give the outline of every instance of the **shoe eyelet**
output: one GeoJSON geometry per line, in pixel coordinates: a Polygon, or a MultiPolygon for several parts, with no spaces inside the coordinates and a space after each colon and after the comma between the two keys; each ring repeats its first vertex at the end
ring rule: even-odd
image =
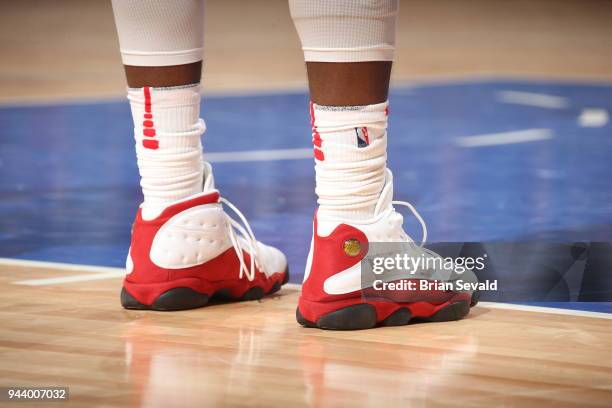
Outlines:
{"type": "Polygon", "coordinates": [[[361,250],[361,244],[359,240],[352,238],[344,241],[343,245],[343,249],[346,255],[353,257],[357,256],[360,254],[361,250]]]}

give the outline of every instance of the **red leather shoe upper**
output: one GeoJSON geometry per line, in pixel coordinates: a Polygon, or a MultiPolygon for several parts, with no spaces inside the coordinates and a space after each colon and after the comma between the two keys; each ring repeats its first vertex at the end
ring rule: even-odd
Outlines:
{"type": "MultiPolygon", "coordinates": [[[[154,237],[162,226],[172,217],[187,209],[200,205],[218,203],[220,197],[218,192],[212,192],[212,193],[200,196],[169,206],[157,217],[151,220],[143,220],[141,208],[138,211],[132,229],[132,238],[130,250],[130,254],[133,264],[133,270],[126,276],[129,281],[141,283],[152,283],[168,281],[183,277],[189,277],[199,273],[200,265],[188,268],[180,269],[171,269],[163,268],[153,263],[150,258],[150,253],[154,237]]],[[[225,252],[221,257],[231,261],[233,253],[233,248],[225,252]]]]}
{"type": "Polygon", "coordinates": [[[368,240],[365,234],[357,228],[344,224],[338,225],[330,235],[323,237],[318,235],[318,228],[316,214],[314,220],[314,229],[312,261],[310,270],[307,277],[302,286],[302,298],[312,301],[331,301],[344,299],[359,296],[359,292],[355,292],[339,295],[333,295],[329,294],[324,291],[324,283],[328,278],[353,266],[361,262],[368,252],[368,240]],[[356,255],[348,255],[344,248],[345,242],[351,240],[358,240],[360,249],[356,255]]]}

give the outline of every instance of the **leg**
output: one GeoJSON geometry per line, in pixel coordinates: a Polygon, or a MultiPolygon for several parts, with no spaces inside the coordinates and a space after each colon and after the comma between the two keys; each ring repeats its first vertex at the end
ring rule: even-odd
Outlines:
{"type": "Polygon", "coordinates": [[[290,8],[295,25],[301,40],[308,73],[311,99],[311,114],[317,183],[316,190],[319,197],[318,217],[342,216],[352,218],[367,218],[371,216],[385,181],[386,153],[387,99],[391,68],[394,52],[396,18],[399,5],[398,0],[339,0],[335,1],[319,0],[290,0],[290,8]]]}
{"type": "Polygon", "coordinates": [[[173,2],[138,0],[111,0],[128,84],[129,88],[156,87],[167,87],[200,83],[204,34],[203,28],[204,14],[204,0],[181,0],[173,2]]]}
{"type": "Polygon", "coordinates": [[[135,129],[136,149],[144,199],[142,207],[143,216],[147,219],[156,217],[168,203],[188,197],[201,191],[203,176],[202,148],[200,138],[205,128],[199,118],[200,99],[199,88],[202,67],[204,2],[197,0],[182,0],[175,2],[136,0],[114,0],[112,3],[128,85],[128,96],[131,105],[135,129]]]}
{"type": "Polygon", "coordinates": [[[138,66],[124,65],[128,87],[133,88],[142,88],[146,86],[159,87],[174,87],[183,85],[196,84],[200,82],[202,70],[202,60],[196,62],[182,65],[154,67],[156,66],[138,66]]]}
{"type": "MultiPolygon", "coordinates": [[[[384,294],[373,291],[378,300],[371,301],[366,297],[373,287],[363,284],[361,262],[375,242],[392,242],[400,248],[398,255],[406,253],[406,249],[418,248],[402,228],[402,218],[393,207],[393,189],[393,175],[386,167],[388,102],[387,97],[394,50],[396,18],[399,0],[290,0],[290,6],[295,25],[302,43],[308,73],[311,101],[310,108],[315,161],[316,189],[319,206],[315,216],[312,242],[297,312],[297,320],[301,325],[330,329],[363,329],[381,325],[405,325],[414,317],[433,320],[453,320],[466,315],[471,298],[469,294],[435,293],[436,298],[415,296],[409,292],[399,299],[394,292],[393,300],[380,301],[384,294]]],[[[425,240],[427,228],[415,210],[415,215],[422,223],[425,240]]],[[[421,257],[419,249],[408,256],[421,257]]],[[[419,277],[408,274],[405,279],[414,279],[419,277]]]]}
{"type": "Polygon", "coordinates": [[[387,100],[392,63],[391,61],[370,61],[341,63],[327,62],[313,62],[306,62],[311,101],[317,105],[338,106],[356,106],[383,103],[387,100]]]}
{"type": "Polygon", "coordinates": [[[338,106],[354,106],[381,103],[387,100],[389,80],[394,51],[396,17],[399,4],[397,0],[368,1],[360,0],[316,0],[312,1],[290,0],[291,13],[303,47],[307,68],[312,102],[319,105],[338,106]]]}
{"type": "Polygon", "coordinates": [[[144,199],[132,228],[132,240],[126,264],[128,274],[124,281],[121,296],[122,305],[129,309],[178,310],[204,306],[213,295],[220,292],[233,299],[252,300],[277,290],[288,279],[286,259],[280,251],[257,242],[246,221],[244,227],[229,218],[222,205],[223,200],[214,184],[211,165],[203,160],[201,137],[205,130],[205,123],[200,117],[200,102],[199,85],[202,65],[204,0],[113,0],[113,7],[128,84],[128,93],[134,124],[137,157],[144,199]]]}

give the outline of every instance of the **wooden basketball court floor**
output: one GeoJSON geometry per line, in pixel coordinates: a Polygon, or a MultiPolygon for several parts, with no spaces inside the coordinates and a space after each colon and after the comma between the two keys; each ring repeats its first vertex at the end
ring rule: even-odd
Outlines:
{"type": "Polygon", "coordinates": [[[4,386],[70,386],[70,404],[77,406],[302,406],[584,406],[609,406],[612,396],[612,322],[610,314],[508,306],[484,303],[476,306],[466,320],[447,323],[427,323],[354,332],[321,331],[299,327],[293,318],[299,289],[295,284],[283,289],[276,295],[259,301],[219,305],[177,313],[126,311],[118,306],[119,277],[109,277],[122,271],[77,269],[68,272],[65,268],[32,264],[3,265],[1,281],[0,377],[4,386]],[[66,276],[89,274],[107,278],[70,283],[66,276]],[[15,279],[47,279],[39,286],[13,285],[15,279]]]}
{"type": "MultiPolygon", "coordinates": [[[[69,406],[407,406],[414,407],[437,406],[610,406],[612,402],[612,321],[609,313],[481,302],[464,321],[445,323],[431,323],[353,332],[320,331],[299,327],[293,318],[300,285],[290,283],[274,296],[260,301],[218,305],[177,313],[127,311],[120,308],[118,299],[122,270],[100,265],[64,264],[51,259],[26,260],[2,258],[0,266],[0,386],[70,386],[69,406]]],[[[603,1],[531,1],[505,2],[402,1],[397,62],[393,78],[398,84],[407,81],[489,76],[567,80],[612,81],[610,45],[612,11],[603,1]]],[[[122,96],[124,86],[109,6],[104,2],[22,2],[3,3],[0,15],[0,46],[5,57],[0,64],[0,96],[3,106],[51,104],[122,96]]],[[[304,75],[299,48],[283,1],[209,1],[207,23],[207,63],[203,82],[209,92],[226,93],[304,89],[304,75]],[[245,18],[244,24],[229,24],[239,11],[245,18]]]]}

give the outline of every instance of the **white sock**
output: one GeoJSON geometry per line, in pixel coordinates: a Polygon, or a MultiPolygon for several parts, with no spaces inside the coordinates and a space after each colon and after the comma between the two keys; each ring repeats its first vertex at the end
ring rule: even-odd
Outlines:
{"type": "Polygon", "coordinates": [[[322,106],[311,103],[311,115],[313,130],[313,140],[315,155],[316,186],[319,208],[317,214],[317,218],[366,219],[372,216],[380,193],[385,182],[387,135],[387,112],[388,102],[373,105],[340,107],[322,106]]]}
{"type": "Polygon", "coordinates": [[[200,104],[199,84],[168,88],[148,88],[128,89],[128,97],[131,107],[135,130],[136,151],[144,200],[141,206],[143,217],[147,219],[155,218],[170,203],[201,192],[203,179],[203,163],[201,137],[205,130],[204,121],[199,118],[200,104]]]}

